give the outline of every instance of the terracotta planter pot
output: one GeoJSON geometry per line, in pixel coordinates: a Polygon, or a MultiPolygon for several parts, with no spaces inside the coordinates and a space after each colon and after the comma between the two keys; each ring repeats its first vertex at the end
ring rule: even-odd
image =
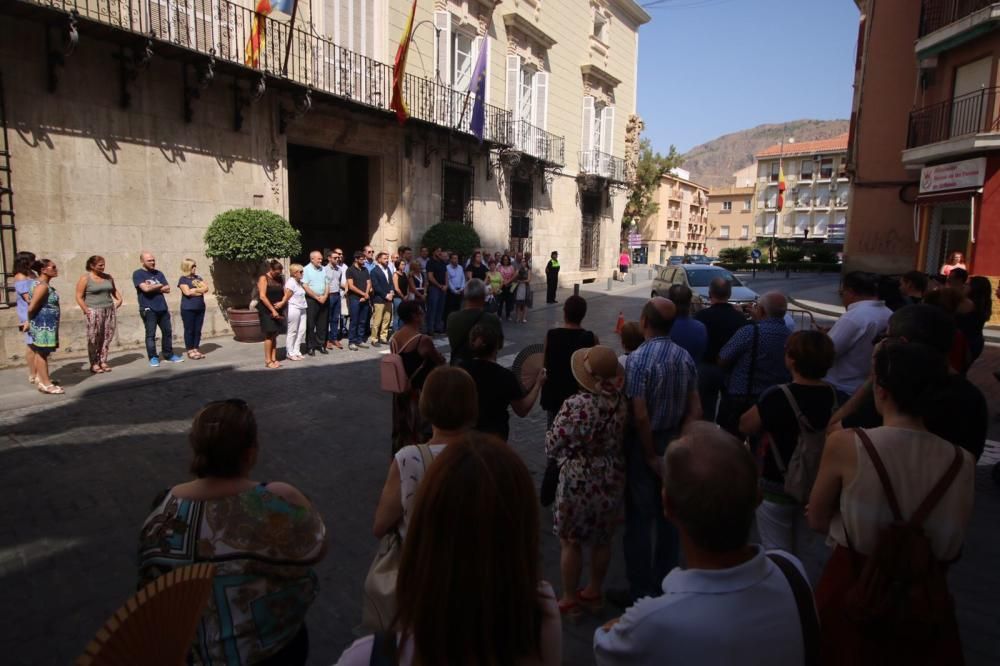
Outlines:
{"type": "Polygon", "coordinates": [[[230,325],[234,333],[234,337],[236,341],[253,343],[262,342],[264,338],[260,325],[259,315],[256,309],[228,308],[227,312],[230,325]]]}

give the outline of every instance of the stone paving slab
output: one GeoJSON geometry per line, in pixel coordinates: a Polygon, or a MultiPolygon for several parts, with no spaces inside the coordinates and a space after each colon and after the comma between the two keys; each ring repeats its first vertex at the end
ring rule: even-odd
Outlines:
{"type": "MultiPolygon", "coordinates": [[[[360,586],[377,544],[370,531],[374,510],[389,462],[390,400],[377,387],[376,351],[335,352],[276,370],[262,368],[260,346],[213,339],[209,359],[151,370],[142,358],[128,360],[109,375],[90,376],[78,361],[55,364],[68,394],[48,397],[32,390],[23,379],[24,369],[0,370],[0,482],[6,490],[5,510],[0,521],[0,586],[5,602],[0,613],[0,642],[5,664],[63,664],[74,659],[96,629],[135,590],[137,532],[157,491],[186,478],[189,455],[185,438],[194,412],[209,400],[240,395],[254,406],[261,428],[262,456],[255,476],[262,480],[285,480],[298,486],[316,502],[329,528],[329,554],[317,569],[322,588],[308,618],[312,647],[310,664],[332,664],[354,637],[360,618],[360,586]]],[[[1000,593],[996,562],[1000,560],[1000,492],[980,467],[974,516],[962,560],[951,573],[969,665],[1000,664],[1000,628],[994,606],[1000,593]]],[[[603,285],[584,285],[590,308],[586,322],[607,344],[619,344],[612,331],[619,311],[636,320],[649,287],[617,284],[609,295],[603,285]]],[[[511,445],[522,455],[537,481],[543,473],[544,412],[537,408],[523,420],[512,416],[511,445]]],[[[601,615],[564,628],[564,664],[591,664],[592,631],[618,611],[610,608],[601,615]]],[[[545,330],[558,322],[561,312],[557,306],[534,308],[528,325],[507,325],[505,359],[525,344],[541,341],[545,330]]],[[[558,543],[551,533],[551,512],[542,510],[543,565],[546,578],[559,588],[558,543]]],[[[1000,405],[991,371],[1000,367],[1000,350],[988,350],[972,378],[990,391],[991,409],[1000,405]]],[[[620,537],[607,584],[624,585],[620,537]]]]}

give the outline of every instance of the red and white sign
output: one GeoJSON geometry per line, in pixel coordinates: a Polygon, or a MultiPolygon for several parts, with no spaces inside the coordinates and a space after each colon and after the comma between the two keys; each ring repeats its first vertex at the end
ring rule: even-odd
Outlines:
{"type": "Polygon", "coordinates": [[[920,194],[934,193],[960,189],[976,188],[981,187],[984,183],[986,168],[986,157],[982,157],[973,159],[926,167],[921,170],[920,187],[920,194]]]}

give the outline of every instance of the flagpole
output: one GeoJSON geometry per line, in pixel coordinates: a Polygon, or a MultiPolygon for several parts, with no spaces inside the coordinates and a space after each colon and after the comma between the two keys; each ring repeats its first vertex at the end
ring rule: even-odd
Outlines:
{"type": "Polygon", "coordinates": [[[289,33],[286,47],[286,51],[282,68],[282,76],[287,76],[287,67],[290,55],[294,26],[294,22],[296,17],[298,5],[299,4],[298,0],[293,0],[293,7],[289,25],[289,33]]]}
{"type": "MultiPolygon", "coordinates": [[[[463,108],[455,128],[460,127],[464,119],[465,112],[468,108],[468,103],[472,93],[472,88],[470,87],[467,91],[463,104],[463,108]]],[[[489,34],[489,29],[492,24],[493,16],[491,13],[487,22],[483,36],[484,41],[488,42],[489,34]]],[[[487,78],[489,74],[487,71],[486,74],[487,78]]],[[[475,65],[473,69],[477,69],[475,65]]]]}

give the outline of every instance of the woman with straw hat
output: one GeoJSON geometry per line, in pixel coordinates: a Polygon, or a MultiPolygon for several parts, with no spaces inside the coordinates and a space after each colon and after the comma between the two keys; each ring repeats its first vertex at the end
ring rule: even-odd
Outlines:
{"type": "Polygon", "coordinates": [[[579,616],[583,607],[596,612],[603,607],[602,585],[610,562],[612,537],[621,514],[625,484],[625,463],[623,451],[623,437],[627,416],[627,402],[622,393],[624,372],[612,348],[598,345],[573,352],[571,359],[572,372],[581,390],[565,400],[547,433],[546,455],[557,460],[560,471],[554,510],[554,532],[561,540],[562,596],[558,606],[563,615],[571,619],[579,616]],[[589,584],[583,590],[577,588],[582,572],[582,551],[585,544],[591,548],[591,572],[589,584]]]}

